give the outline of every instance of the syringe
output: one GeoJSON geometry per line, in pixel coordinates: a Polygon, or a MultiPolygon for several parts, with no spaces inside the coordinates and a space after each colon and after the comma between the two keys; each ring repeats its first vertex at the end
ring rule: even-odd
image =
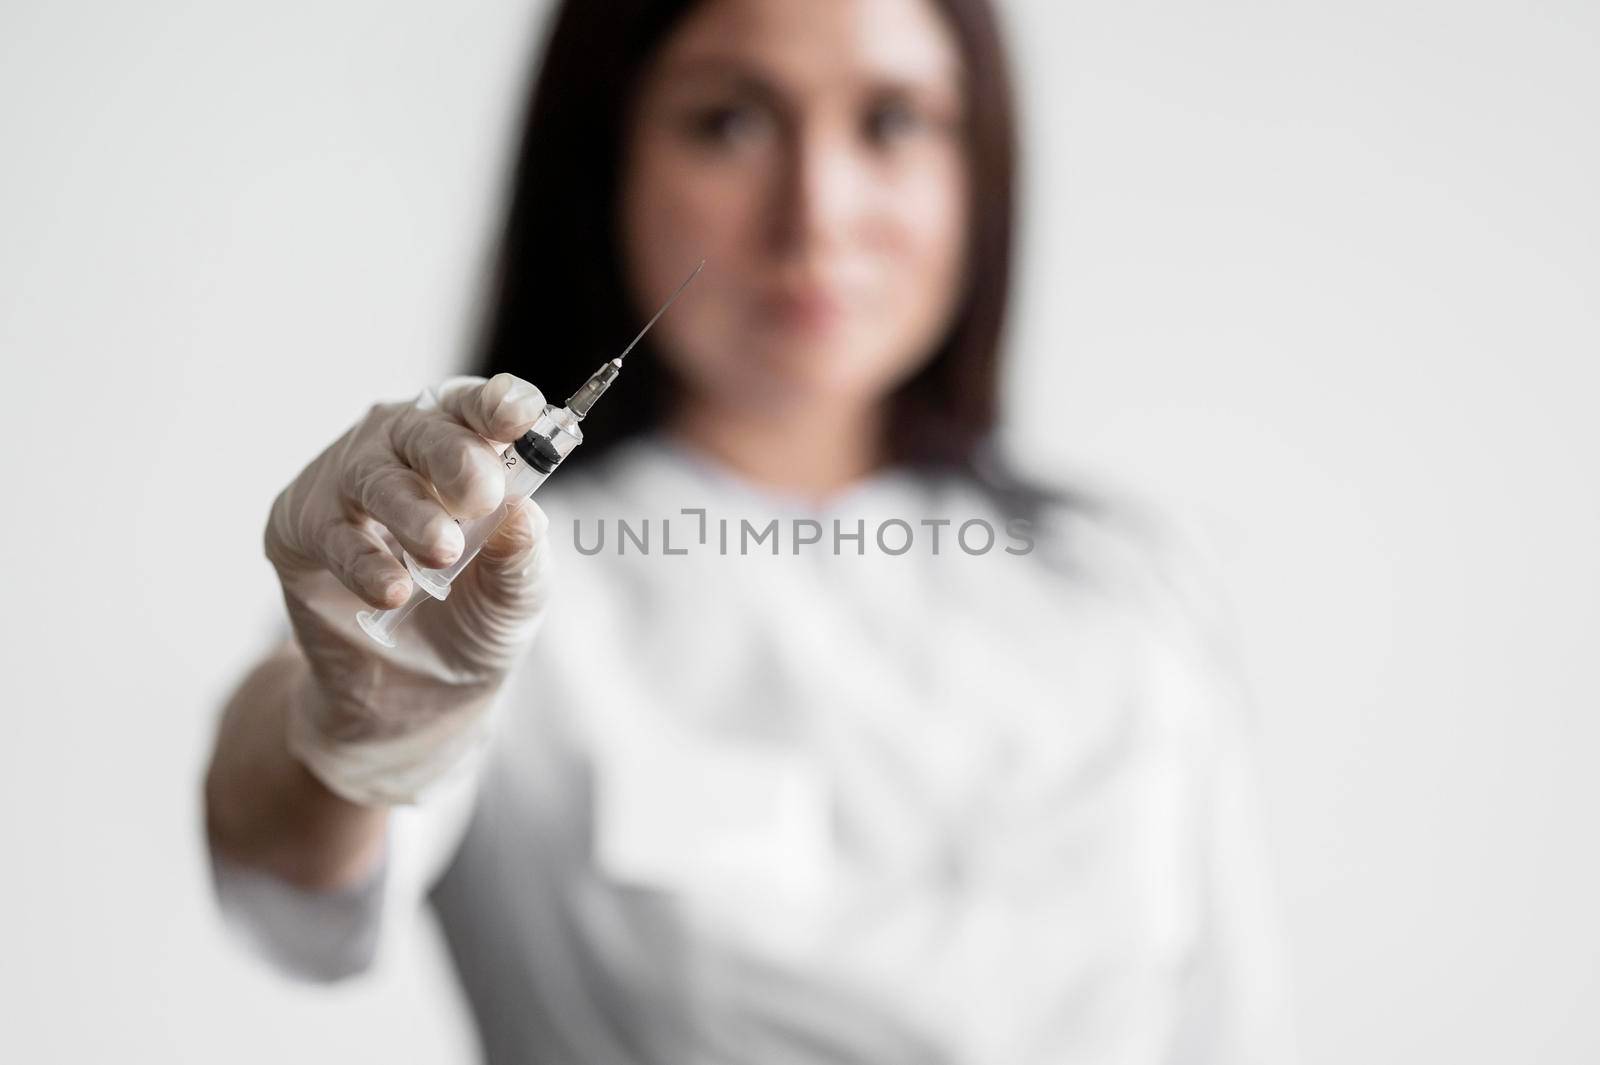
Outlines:
{"type": "Polygon", "coordinates": [[[508,447],[501,457],[506,479],[504,501],[494,512],[459,524],[464,538],[464,550],[454,563],[440,568],[424,568],[405,551],[401,556],[414,582],[413,593],[404,605],[385,611],[364,610],[357,613],[358,624],[371,638],[387,647],[395,647],[393,632],[417,607],[430,599],[446,599],[452,582],[470,563],[504,520],[512,513],[521,498],[530,497],[570,453],[584,440],[579,423],[619,375],[625,357],[704,267],[704,259],[620,354],[602,365],[561,407],[548,404],[532,428],[508,447]]]}

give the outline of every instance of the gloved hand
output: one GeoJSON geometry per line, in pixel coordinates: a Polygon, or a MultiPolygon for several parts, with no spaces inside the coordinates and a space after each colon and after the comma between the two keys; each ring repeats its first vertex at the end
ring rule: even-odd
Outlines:
{"type": "Polygon", "coordinates": [[[287,710],[289,749],[331,789],[354,802],[373,805],[409,802],[484,746],[490,707],[507,673],[536,634],[547,593],[545,535],[549,521],[534,502],[524,499],[454,583],[446,600],[424,603],[395,632],[397,647],[386,650],[360,630],[354,616],[361,607],[394,608],[406,602],[413,581],[396,553],[402,547],[425,568],[448,565],[460,555],[464,541],[456,521],[484,515],[501,505],[505,483],[499,451],[531,427],[546,404],[540,390],[508,373],[491,378],[454,378],[412,403],[379,404],[311,462],[275,500],[265,532],[265,552],[276,569],[296,639],[310,666],[287,710]]]}

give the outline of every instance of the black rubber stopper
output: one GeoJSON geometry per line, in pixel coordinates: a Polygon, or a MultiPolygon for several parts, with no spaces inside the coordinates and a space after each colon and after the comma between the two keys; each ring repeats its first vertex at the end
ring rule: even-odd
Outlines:
{"type": "Polygon", "coordinates": [[[563,458],[549,440],[530,431],[518,439],[514,445],[518,455],[531,466],[540,472],[548,474],[560,464],[563,458]]]}

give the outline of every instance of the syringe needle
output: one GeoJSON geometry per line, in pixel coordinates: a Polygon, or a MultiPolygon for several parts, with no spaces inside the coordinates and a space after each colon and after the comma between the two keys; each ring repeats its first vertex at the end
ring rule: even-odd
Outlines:
{"type": "Polygon", "coordinates": [[[706,260],[701,260],[694,270],[668,299],[621,354],[602,365],[567,401],[566,409],[580,420],[587,415],[595,403],[617,378],[623,366],[623,359],[666,311],[702,269],[706,260]]]}
{"type": "Polygon", "coordinates": [[[694,279],[704,266],[706,260],[702,259],[689,276],[667,300],[616,359],[620,360],[627,355],[694,279]]]}

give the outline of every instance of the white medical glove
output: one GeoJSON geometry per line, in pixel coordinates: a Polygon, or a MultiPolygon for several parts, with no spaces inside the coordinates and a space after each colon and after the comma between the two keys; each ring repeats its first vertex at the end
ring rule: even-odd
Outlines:
{"type": "Polygon", "coordinates": [[[310,666],[288,707],[288,747],[331,791],[368,806],[416,802],[432,784],[467,766],[487,740],[489,711],[507,673],[536,634],[545,599],[546,516],[533,501],[524,499],[454,583],[446,600],[425,602],[395,631],[396,647],[387,650],[367,636],[354,621],[359,608],[397,608],[411,595],[412,581],[397,552],[402,547],[423,567],[448,566],[464,548],[458,522],[491,512],[503,501],[504,475],[499,452],[533,425],[546,403],[538,388],[507,373],[491,378],[454,378],[412,402],[378,404],[306,467],[274,501],[265,532],[265,552],[277,571],[295,636],[310,666]]]}

